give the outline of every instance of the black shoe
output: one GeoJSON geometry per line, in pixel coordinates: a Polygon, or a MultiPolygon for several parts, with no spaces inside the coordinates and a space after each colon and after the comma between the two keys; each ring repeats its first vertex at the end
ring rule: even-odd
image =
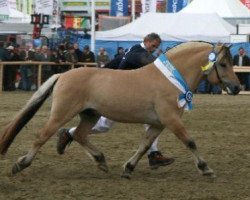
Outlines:
{"type": "Polygon", "coordinates": [[[164,157],[161,153],[160,151],[155,151],[151,152],[148,156],[149,161],[149,165],[151,169],[156,169],[161,166],[164,166],[169,165],[173,163],[175,159],[173,158],[164,157]]]}
{"type": "Polygon", "coordinates": [[[65,128],[61,128],[61,130],[60,128],[57,134],[58,136],[57,146],[57,150],[58,154],[63,154],[67,145],[69,145],[73,140],[73,139],[69,132],[69,129],[65,128]]]}

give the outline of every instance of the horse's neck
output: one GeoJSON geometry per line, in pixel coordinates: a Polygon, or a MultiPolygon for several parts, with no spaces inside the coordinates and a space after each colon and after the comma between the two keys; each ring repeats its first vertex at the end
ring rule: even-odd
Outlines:
{"type": "Polygon", "coordinates": [[[180,72],[190,88],[190,89],[194,91],[198,86],[199,83],[203,77],[203,74],[201,70],[201,67],[206,65],[208,61],[208,54],[211,50],[211,48],[208,44],[204,47],[196,47],[178,51],[178,52],[172,54],[170,53],[168,57],[173,64],[178,70],[180,72]]]}

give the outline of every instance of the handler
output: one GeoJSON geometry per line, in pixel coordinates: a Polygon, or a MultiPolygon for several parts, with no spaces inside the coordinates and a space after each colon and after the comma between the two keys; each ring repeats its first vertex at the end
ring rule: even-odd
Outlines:
{"type": "MultiPolygon", "coordinates": [[[[122,57],[117,57],[112,60],[104,66],[104,68],[119,69],[129,70],[130,69],[136,69],[144,66],[148,64],[153,62],[156,58],[152,54],[159,46],[161,42],[161,39],[159,35],[155,33],[151,33],[146,36],[141,44],[137,44],[130,48],[126,54],[122,57]]],[[[164,157],[161,152],[158,150],[157,146],[158,140],[158,136],[151,146],[148,152],[149,165],[152,169],[156,169],[161,166],[165,166],[170,164],[174,162],[174,158],[164,157]]],[[[58,135],[57,150],[58,154],[63,154],[67,145],[73,141],[73,135],[76,127],[68,129],[63,128],[58,131],[58,135]]],[[[113,126],[114,122],[111,120],[101,116],[99,120],[96,124],[92,129],[93,133],[102,133],[106,132],[113,126]]],[[[148,128],[148,125],[145,125],[146,132],[148,128]]]]}

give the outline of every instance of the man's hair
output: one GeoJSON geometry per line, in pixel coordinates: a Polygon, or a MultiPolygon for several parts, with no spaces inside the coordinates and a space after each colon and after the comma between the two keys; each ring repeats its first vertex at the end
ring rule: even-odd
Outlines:
{"type": "Polygon", "coordinates": [[[149,41],[158,40],[161,44],[161,39],[159,35],[156,33],[151,33],[147,35],[146,35],[144,39],[144,43],[145,41],[149,41]]]}

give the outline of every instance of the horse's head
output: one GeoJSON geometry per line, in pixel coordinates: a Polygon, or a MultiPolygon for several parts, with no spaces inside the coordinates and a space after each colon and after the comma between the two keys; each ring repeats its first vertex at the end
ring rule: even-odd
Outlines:
{"type": "MultiPolygon", "coordinates": [[[[233,60],[230,51],[230,47],[225,45],[215,45],[214,48],[214,52],[210,53],[210,56],[214,58],[214,63],[212,68],[210,72],[207,77],[209,82],[213,84],[219,84],[222,88],[224,90],[229,94],[232,95],[237,95],[240,91],[240,83],[238,78],[233,69],[233,60]]],[[[213,58],[209,58],[212,59],[213,59],[213,58]]]]}

